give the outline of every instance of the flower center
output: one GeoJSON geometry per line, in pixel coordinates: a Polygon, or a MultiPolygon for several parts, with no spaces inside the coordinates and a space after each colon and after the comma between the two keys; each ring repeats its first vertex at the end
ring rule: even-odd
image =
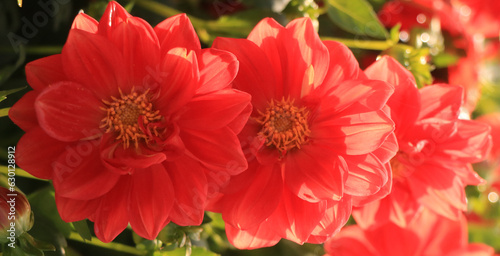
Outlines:
{"type": "Polygon", "coordinates": [[[301,145],[307,142],[310,132],[307,121],[309,113],[305,107],[299,108],[294,105],[294,100],[286,99],[283,98],[280,102],[272,100],[264,112],[258,111],[260,115],[256,120],[262,126],[261,130],[258,134],[266,139],[266,146],[272,146],[279,150],[283,156],[288,151],[295,148],[300,149],[301,145]]]}
{"type": "Polygon", "coordinates": [[[112,101],[102,100],[106,107],[101,108],[107,113],[106,117],[101,120],[100,128],[105,129],[105,132],[115,132],[117,135],[115,140],[122,140],[123,146],[124,148],[128,148],[132,141],[137,149],[139,141],[143,140],[147,143],[152,139],[160,135],[159,121],[161,121],[162,117],[159,113],[159,110],[154,110],[152,103],[149,101],[148,90],[141,94],[132,90],[131,94],[125,95],[120,91],[120,98],[111,97],[112,101]]]}

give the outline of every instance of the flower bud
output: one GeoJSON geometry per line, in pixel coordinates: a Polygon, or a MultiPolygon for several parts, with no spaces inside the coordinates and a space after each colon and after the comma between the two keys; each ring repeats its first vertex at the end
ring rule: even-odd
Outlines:
{"type": "Polygon", "coordinates": [[[15,242],[17,238],[27,231],[30,230],[33,224],[33,218],[30,205],[25,195],[17,191],[12,192],[8,189],[0,186],[0,243],[15,242]]]}

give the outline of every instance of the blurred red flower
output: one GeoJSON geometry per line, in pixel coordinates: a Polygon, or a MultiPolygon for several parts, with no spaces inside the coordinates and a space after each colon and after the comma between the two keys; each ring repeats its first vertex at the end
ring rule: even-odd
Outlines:
{"type": "Polygon", "coordinates": [[[249,169],[232,179],[209,209],[221,213],[226,223],[226,231],[230,242],[239,248],[249,249],[274,245],[283,237],[298,243],[310,242],[321,243],[340,229],[349,218],[353,197],[354,203],[378,199],[373,196],[391,179],[386,165],[397,149],[393,132],[393,123],[383,109],[393,90],[392,86],[384,82],[366,79],[351,51],[344,45],[331,41],[322,42],[309,19],[295,19],[284,28],[271,18],[261,20],[246,39],[217,38],[213,47],[233,52],[240,62],[240,70],[234,82],[234,87],[251,94],[254,109],[248,122],[239,136],[249,163],[249,169]]]}
{"type": "Polygon", "coordinates": [[[332,255],[339,256],[399,256],[403,255],[408,256],[434,255],[438,256],[464,256],[468,255],[481,256],[491,256],[495,254],[493,248],[483,244],[474,243],[468,244],[467,221],[463,215],[458,215],[458,220],[454,221],[433,213],[427,210],[421,210],[405,229],[392,223],[387,223],[374,229],[364,230],[356,225],[350,226],[345,228],[336,236],[325,243],[326,256],[332,255]]]}
{"type": "Polygon", "coordinates": [[[466,185],[479,184],[483,180],[473,171],[471,163],[482,161],[487,155],[491,146],[490,130],[488,125],[474,121],[457,119],[463,102],[463,91],[461,87],[443,84],[431,85],[418,90],[412,75],[393,58],[385,56],[364,71],[369,78],[389,82],[395,86],[395,91],[387,103],[391,112],[391,117],[397,126],[395,132],[399,146],[399,152],[391,161],[393,181],[392,191],[388,196],[381,200],[373,202],[353,211],[353,217],[362,228],[367,228],[372,225],[381,225],[389,220],[401,226],[405,226],[418,210],[422,206],[450,219],[458,219],[466,208],[466,198],[464,189],[466,185]]]}
{"type": "Polygon", "coordinates": [[[180,225],[198,225],[202,223],[207,196],[211,195],[233,175],[245,170],[247,165],[236,134],[241,130],[251,111],[249,95],[230,88],[238,69],[238,62],[232,54],[216,49],[201,50],[199,40],[186,15],[178,15],[161,22],[154,29],[142,19],[130,15],[117,2],[110,2],[99,23],[83,13],[77,16],[61,53],[31,62],[26,67],[27,80],[33,89],[12,107],[9,117],[26,132],[18,143],[17,160],[21,167],[36,177],[53,180],[58,210],[63,220],[71,222],[88,218],[95,222],[95,233],[104,242],[112,241],[129,223],[138,235],[152,240],[170,220],[180,225]]]}

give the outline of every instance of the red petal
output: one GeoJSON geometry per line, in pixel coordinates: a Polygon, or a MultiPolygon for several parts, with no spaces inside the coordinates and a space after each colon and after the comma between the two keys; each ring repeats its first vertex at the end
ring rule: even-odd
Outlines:
{"type": "Polygon", "coordinates": [[[186,109],[179,121],[179,126],[190,129],[199,130],[213,130],[223,128],[240,116],[240,114],[248,107],[251,98],[249,94],[234,90],[222,90],[220,91],[193,98],[193,100],[186,105],[186,109]]]}
{"type": "Polygon", "coordinates": [[[51,136],[62,141],[74,141],[82,139],[94,138],[102,133],[99,129],[100,122],[104,116],[104,112],[98,108],[103,105],[91,91],[78,84],[71,82],[60,82],[43,91],[38,97],[35,102],[35,108],[40,126],[51,136]]]}
{"type": "Polygon", "coordinates": [[[422,107],[420,112],[419,119],[420,120],[428,118],[440,118],[448,120],[459,118],[458,117],[463,101],[463,88],[458,86],[454,86],[445,84],[434,84],[436,85],[427,86],[421,89],[420,88],[421,100],[421,105],[422,107]]]}
{"type": "Polygon", "coordinates": [[[112,96],[119,96],[118,88],[125,92],[129,92],[132,87],[131,81],[127,81],[127,70],[126,66],[131,64],[125,62],[120,52],[112,42],[101,36],[92,34],[81,30],[71,30],[66,43],[62,51],[62,69],[66,75],[74,81],[84,86],[95,93],[98,98],[108,100],[112,96]]]}
{"type": "Polygon", "coordinates": [[[102,241],[106,243],[111,241],[127,227],[129,220],[129,192],[131,188],[131,179],[129,175],[123,175],[113,189],[101,198],[100,205],[95,213],[94,224],[94,230],[97,237],[102,241]]]}
{"type": "Polygon", "coordinates": [[[395,123],[396,127],[396,134],[401,135],[403,134],[414,125],[418,117],[421,105],[420,100],[420,95],[418,91],[414,77],[411,73],[394,59],[388,56],[384,56],[365,70],[366,75],[370,78],[387,82],[393,85],[395,89],[393,94],[389,99],[387,103],[391,109],[391,117],[395,123]]]}
{"type": "Polygon", "coordinates": [[[311,203],[301,199],[285,188],[283,198],[280,204],[269,220],[270,224],[274,226],[275,232],[282,237],[299,244],[305,243],[315,228],[320,222],[322,220],[326,210],[327,202],[323,201],[316,203],[311,203]]]}
{"type": "Polygon", "coordinates": [[[373,154],[365,154],[367,155],[351,156],[347,156],[344,158],[347,163],[349,169],[347,173],[347,178],[344,189],[344,192],[351,195],[361,197],[373,195],[377,192],[388,182],[393,182],[388,180],[388,174],[391,170],[385,168],[385,165],[373,154]]]}
{"type": "Polygon", "coordinates": [[[228,224],[225,227],[227,236],[232,245],[239,249],[254,249],[273,246],[279,242],[281,238],[273,232],[273,230],[265,223],[264,223],[252,229],[242,230],[232,226],[228,224]]]}
{"type": "MultiPolygon", "coordinates": [[[[257,45],[260,49],[259,53],[262,52],[266,55],[268,60],[271,65],[269,70],[265,70],[267,72],[271,71],[273,73],[272,78],[276,81],[275,85],[281,97],[282,94],[283,75],[284,76],[282,69],[282,62],[286,61],[281,57],[284,56],[284,49],[283,42],[278,39],[278,35],[281,33],[286,33],[284,27],[282,26],[272,18],[264,18],[253,28],[252,32],[248,35],[248,39],[257,45]]],[[[249,55],[255,57],[250,52],[249,55]]]]}
{"type": "Polygon", "coordinates": [[[379,111],[355,113],[349,114],[345,112],[339,115],[333,115],[333,113],[323,114],[313,121],[311,128],[311,137],[319,143],[327,145],[333,150],[337,152],[349,155],[363,155],[375,151],[384,143],[386,139],[392,132],[394,128],[392,121],[383,111],[379,111]]]}
{"type": "Polygon", "coordinates": [[[225,127],[221,129],[206,131],[202,131],[187,129],[181,132],[181,137],[187,149],[204,165],[211,170],[219,171],[227,173],[229,167],[239,170],[247,170],[247,163],[241,148],[237,136],[229,128],[225,127]]]}
{"type": "Polygon", "coordinates": [[[163,21],[157,25],[154,29],[158,37],[161,47],[163,56],[170,50],[177,47],[185,48],[189,51],[196,51],[201,49],[200,43],[197,35],[190,21],[186,14],[180,14],[169,18],[163,21]]]}
{"type": "Polygon", "coordinates": [[[464,189],[465,185],[461,182],[460,178],[451,171],[446,169],[425,164],[412,174],[411,178],[408,182],[414,197],[423,205],[439,214],[455,220],[460,216],[461,212],[466,210],[466,198],[464,189]]]}
{"type": "Polygon", "coordinates": [[[353,196],[352,198],[352,202],[354,206],[361,206],[368,203],[385,198],[386,197],[391,193],[392,189],[392,183],[393,183],[391,167],[390,168],[390,163],[386,163],[384,167],[387,171],[387,181],[376,193],[366,196],[353,196]]]}
{"type": "Polygon", "coordinates": [[[350,49],[343,44],[338,42],[332,41],[323,41],[323,43],[327,48],[329,53],[330,59],[330,63],[328,69],[328,71],[322,86],[322,90],[328,90],[332,87],[345,81],[349,80],[353,80],[357,79],[362,78],[363,75],[360,68],[358,63],[350,49]]]}
{"type": "Polygon", "coordinates": [[[65,151],[65,147],[69,144],[57,140],[49,136],[41,128],[37,127],[27,132],[19,141],[16,148],[16,163],[23,169],[36,177],[43,179],[53,179],[53,162],[65,151]]]}
{"type": "Polygon", "coordinates": [[[71,146],[67,146],[64,151],[57,160],[52,163],[54,170],[53,184],[57,193],[63,197],[80,200],[87,200],[99,197],[109,192],[115,185],[118,181],[120,175],[106,169],[100,160],[99,140],[92,140],[90,141],[83,141],[71,146]]]}
{"type": "Polygon", "coordinates": [[[302,199],[311,202],[317,202],[324,199],[340,200],[343,196],[344,182],[344,171],[346,171],[340,162],[330,151],[316,145],[305,145],[296,153],[291,152],[287,154],[284,173],[284,181],[288,188],[296,195],[302,199]]]}
{"type": "Polygon", "coordinates": [[[145,21],[136,17],[127,19],[127,22],[123,22],[117,25],[111,32],[110,38],[116,47],[120,50],[123,57],[123,60],[128,70],[123,75],[131,78],[130,82],[135,88],[140,90],[143,86],[145,90],[149,88],[153,89],[159,84],[155,80],[158,74],[154,73],[158,70],[160,63],[160,48],[158,40],[152,27],[145,21]]]}
{"type": "Polygon", "coordinates": [[[327,48],[321,41],[309,18],[300,18],[292,21],[286,26],[286,33],[280,33],[278,38],[283,42],[285,49],[285,55],[281,56],[282,60],[284,91],[284,95],[289,95],[295,98],[299,98],[314,88],[318,87],[323,81],[328,70],[330,60],[327,48]],[[314,71],[314,75],[312,84],[303,84],[305,73],[311,66],[314,71]]]}
{"type": "Polygon", "coordinates": [[[132,17],[121,5],[114,1],[111,1],[108,5],[99,22],[98,29],[100,34],[104,36],[109,38],[112,30],[119,24],[128,20],[128,18],[132,17]]]}
{"type": "Polygon", "coordinates": [[[357,226],[353,225],[345,228],[336,236],[332,239],[325,243],[324,247],[327,252],[326,256],[356,256],[379,255],[379,254],[368,239],[362,229],[357,226]]]}
{"type": "Polygon", "coordinates": [[[224,195],[219,202],[223,217],[226,222],[234,226],[244,230],[253,228],[266,220],[275,210],[282,198],[283,192],[283,182],[281,176],[281,171],[279,165],[260,165],[255,162],[252,167],[236,177],[232,177],[227,189],[223,190],[224,195]]]}
{"type": "Polygon", "coordinates": [[[239,62],[234,55],[228,52],[210,48],[212,49],[202,49],[198,55],[198,61],[200,73],[200,86],[197,90],[196,94],[202,94],[209,93],[230,87],[232,81],[233,81],[237,74],[239,66],[239,62]]]}
{"type": "Polygon", "coordinates": [[[273,68],[268,58],[260,48],[250,41],[243,39],[218,38],[213,42],[213,47],[231,52],[236,56],[239,61],[239,69],[238,74],[234,81],[234,88],[249,93],[252,97],[252,103],[255,109],[265,110],[269,102],[275,97],[277,90],[281,90],[281,84],[277,82],[273,68]]]}
{"type": "Polygon", "coordinates": [[[139,235],[147,239],[151,240],[155,239],[158,234],[165,225],[174,202],[176,191],[174,191],[171,180],[165,168],[161,165],[156,165],[143,170],[136,172],[132,175],[132,186],[129,187],[130,195],[129,211],[130,215],[130,223],[134,231],[139,235]]]}
{"type": "Polygon", "coordinates": [[[62,197],[56,192],[55,197],[57,208],[62,220],[66,222],[73,222],[83,220],[90,217],[91,215],[95,213],[98,207],[100,202],[99,198],[91,200],[78,200],[62,197]]]}
{"type": "Polygon", "coordinates": [[[34,89],[40,91],[52,84],[63,81],[68,80],[65,75],[63,71],[62,54],[56,54],[33,61],[28,63],[25,68],[26,78],[30,86],[34,89]]]}
{"type": "Polygon", "coordinates": [[[178,159],[174,162],[169,162],[165,164],[172,181],[173,189],[176,193],[175,198],[176,201],[173,206],[169,215],[172,222],[182,226],[197,226],[202,223],[204,215],[204,208],[206,204],[208,185],[205,171],[206,169],[194,160],[184,156],[184,157],[178,159]]]}
{"type": "Polygon", "coordinates": [[[137,149],[123,148],[123,144],[116,141],[116,137],[112,134],[108,133],[102,137],[100,149],[101,151],[100,155],[104,165],[108,168],[120,174],[132,173],[136,169],[142,169],[150,167],[150,166],[164,162],[167,158],[164,153],[151,150],[141,143],[137,149]]]}
{"type": "Polygon", "coordinates": [[[157,108],[161,111],[164,116],[167,116],[181,108],[191,100],[198,85],[199,79],[198,66],[195,53],[191,51],[189,53],[180,48],[175,48],[168,53],[164,58],[160,68],[159,97],[156,101],[157,108]]]}
{"type": "Polygon", "coordinates": [[[84,13],[79,13],[75,18],[72,24],[71,29],[77,29],[85,31],[93,34],[97,33],[98,27],[98,23],[95,19],[84,13]]]}
{"type": "Polygon", "coordinates": [[[17,125],[26,132],[34,128],[38,127],[38,123],[34,106],[34,103],[39,94],[37,91],[29,91],[19,100],[13,105],[9,111],[9,118],[17,125]]]}
{"type": "Polygon", "coordinates": [[[352,209],[350,197],[344,196],[341,201],[337,201],[329,200],[327,203],[327,208],[323,217],[319,223],[315,228],[312,233],[307,242],[310,243],[323,243],[330,237],[336,235],[347,222],[351,214],[351,209],[352,209]]]}

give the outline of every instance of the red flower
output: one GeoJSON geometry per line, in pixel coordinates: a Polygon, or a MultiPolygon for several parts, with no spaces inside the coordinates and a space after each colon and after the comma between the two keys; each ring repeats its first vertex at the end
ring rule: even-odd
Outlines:
{"type": "Polygon", "coordinates": [[[395,141],[390,140],[380,148],[393,130],[393,123],[383,109],[388,98],[394,89],[387,83],[366,79],[352,53],[342,44],[331,41],[321,42],[310,20],[305,18],[293,20],[285,28],[269,17],[261,21],[246,39],[217,38],[213,47],[233,52],[240,61],[240,70],[234,82],[235,88],[251,93],[254,109],[248,122],[239,137],[249,162],[248,170],[233,178],[210,209],[221,213],[226,223],[226,231],[230,242],[239,248],[255,248],[274,245],[283,237],[298,243],[308,242],[321,243],[340,229],[348,221],[353,197],[356,203],[369,199],[391,179],[385,165],[396,152],[395,141]]]}
{"type": "Polygon", "coordinates": [[[9,116],[27,133],[19,140],[17,155],[19,165],[36,177],[53,180],[59,213],[65,221],[71,222],[88,218],[95,222],[95,232],[99,239],[109,242],[130,224],[135,232],[148,239],[154,239],[162,228],[170,221],[183,225],[199,225],[202,221],[207,197],[214,193],[229,177],[242,171],[247,165],[236,134],[240,131],[250,112],[250,95],[231,89],[230,85],[238,70],[238,62],[232,54],[214,49],[201,50],[199,41],[186,15],[171,17],[153,28],[142,19],[130,16],[117,2],[110,2],[99,23],[85,14],[77,16],[61,53],[31,62],[26,67],[27,80],[34,90],[27,93],[10,111],[9,116]]]}
{"type": "Polygon", "coordinates": [[[459,215],[458,220],[454,221],[433,213],[427,209],[419,212],[412,221],[408,224],[407,228],[403,228],[392,223],[387,223],[374,229],[364,230],[355,225],[344,228],[339,234],[325,244],[326,256],[332,255],[339,256],[399,256],[403,255],[408,256],[435,255],[444,256],[464,256],[468,255],[487,256],[491,256],[495,254],[493,248],[483,244],[468,244],[467,221],[463,215],[459,215]]]}
{"type": "Polygon", "coordinates": [[[458,119],[463,97],[463,91],[461,87],[443,84],[431,85],[418,90],[412,74],[391,57],[384,57],[365,70],[368,77],[388,82],[395,85],[395,91],[388,102],[391,112],[391,117],[397,126],[395,132],[399,146],[399,152],[391,161],[393,180],[393,187],[391,193],[384,199],[370,203],[352,212],[355,219],[361,227],[366,228],[371,225],[379,225],[389,220],[403,227],[421,206],[426,207],[435,212],[451,219],[458,219],[466,208],[466,200],[464,187],[469,184],[478,184],[483,181],[473,170],[470,163],[481,161],[487,156],[491,143],[489,127],[476,121],[458,119]]]}

